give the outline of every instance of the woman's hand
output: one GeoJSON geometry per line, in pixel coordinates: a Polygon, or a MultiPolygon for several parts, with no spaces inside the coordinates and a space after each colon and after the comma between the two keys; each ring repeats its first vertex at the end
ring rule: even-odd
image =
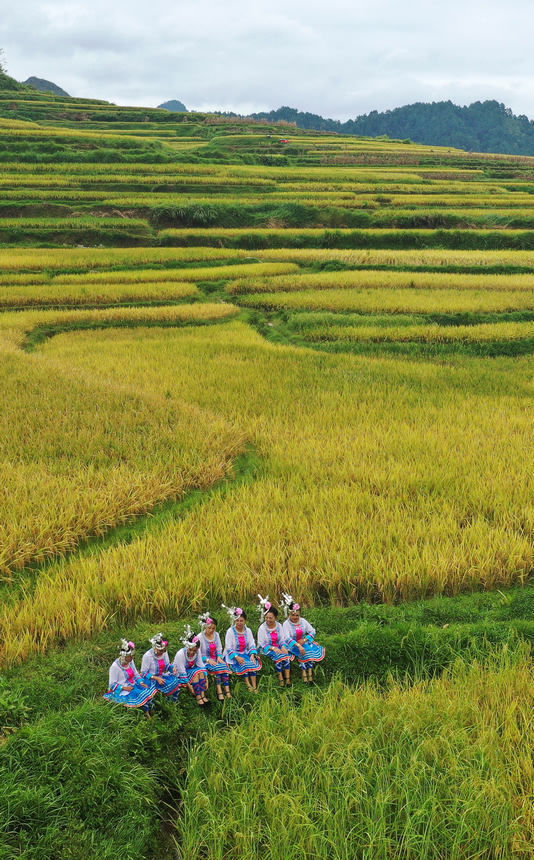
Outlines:
{"type": "Polygon", "coordinates": [[[238,655],[236,655],[236,659],[237,661],[240,665],[244,665],[245,661],[245,660],[242,656],[238,655]]]}
{"type": "Polygon", "coordinates": [[[122,685],[122,690],[128,692],[132,691],[133,689],[133,685],[125,684],[127,685],[122,685]]]}
{"type": "Polygon", "coordinates": [[[164,685],[165,683],[165,679],[160,676],[152,676],[152,679],[156,681],[159,685],[164,685]]]}
{"type": "Polygon", "coordinates": [[[300,652],[302,656],[305,656],[305,650],[304,646],[300,645],[298,645],[300,652]]]}

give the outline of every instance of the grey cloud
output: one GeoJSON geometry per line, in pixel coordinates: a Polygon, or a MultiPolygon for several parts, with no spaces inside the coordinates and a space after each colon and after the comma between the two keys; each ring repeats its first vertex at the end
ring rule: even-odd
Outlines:
{"type": "Polygon", "coordinates": [[[168,98],[181,98],[189,107],[238,110],[269,109],[285,104],[343,119],[374,109],[382,110],[415,101],[450,99],[462,104],[491,97],[508,104],[514,111],[534,117],[534,71],[531,48],[533,24],[531,5],[524,0],[511,0],[505,5],[498,0],[406,0],[405,4],[391,1],[332,0],[327,4],[313,0],[251,0],[176,2],[154,0],[148,5],[137,0],[93,0],[89,5],[76,0],[22,0],[5,11],[0,30],[0,45],[4,48],[10,73],[21,80],[33,74],[53,80],[75,95],[103,98],[120,103],[155,105],[168,98]]]}

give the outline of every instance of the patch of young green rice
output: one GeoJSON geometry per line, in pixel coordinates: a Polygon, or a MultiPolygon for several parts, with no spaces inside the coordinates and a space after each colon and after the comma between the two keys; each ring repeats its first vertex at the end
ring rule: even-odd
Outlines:
{"type": "Polygon", "coordinates": [[[182,856],[221,860],[262,857],[268,860],[298,860],[307,856],[316,860],[445,860],[493,860],[513,857],[526,860],[534,855],[533,677],[529,657],[503,653],[488,665],[458,663],[440,679],[409,684],[392,683],[384,693],[371,683],[354,690],[334,681],[326,691],[306,693],[299,708],[291,698],[266,697],[243,723],[229,732],[214,734],[191,752],[179,826],[182,856]]]}

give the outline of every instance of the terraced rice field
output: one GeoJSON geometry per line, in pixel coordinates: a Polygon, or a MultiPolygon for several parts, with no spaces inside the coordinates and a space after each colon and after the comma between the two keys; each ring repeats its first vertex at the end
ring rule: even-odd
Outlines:
{"type": "MultiPolygon", "coordinates": [[[[430,597],[460,600],[470,592],[502,592],[505,612],[510,587],[530,588],[534,566],[534,158],[483,155],[396,141],[336,137],[223,117],[118,107],[102,102],[64,99],[0,88],[0,370],[4,400],[0,424],[0,594],[0,667],[14,681],[39,665],[61,701],[58,662],[78,648],[94,647],[102,684],[117,635],[137,624],[143,635],[222,603],[252,605],[257,594],[291,592],[321,619],[330,610],[337,621],[330,646],[343,675],[354,680],[353,651],[342,648],[343,614],[360,608],[362,625],[376,603],[392,608],[430,597]]],[[[28,822],[15,784],[3,814],[6,856],[48,857],[148,857],[164,813],[183,790],[187,801],[177,829],[165,825],[195,857],[357,857],[410,857],[461,858],[532,857],[532,735],[524,704],[532,681],[524,645],[505,639],[515,656],[455,669],[429,687],[402,677],[390,691],[333,687],[273,711],[270,705],[229,719],[225,739],[215,734],[170,773],[155,734],[136,729],[135,773],[120,758],[132,743],[131,723],[121,722],[91,692],[73,692],[88,710],[72,717],[97,750],[104,731],[121,741],[92,765],[107,787],[101,809],[116,802],[127,776],[134,800],[123,812],[124,834],[136,815],[137,827],[118,844],[95,811],[95,825],[71,811],[73,849],[43,794],[43,817],[28,822]],[[234,807],[224,773],[239,758],[238,778],[251,783],[259,743],[272,772],[290,742],[297,766],[319,759],[324,813],[314,817],[314,771],[305,771],[313,805],[297,792],[290,770],[279,774],[295,813],[282,818],[293,835],[294,855],[272,835],[281,813],[257,789],[234,807]],[[219,836],[219,798],[236,837],[219,836]],[[448,775],[439,792],[435,785],[440,766],[448,775]],[[144,812],[139,797],[158,797],[144,812]],[[253,823],[261,796],[262,823],[253,823]],[[166,780],[173,792],[161,801],[166,780]]],[[[0,677],[0,740],[6,723],[15,736],[0,743],[0,768],[24,759],[16,751],[35,717],[38,762],[49,712],[4,703],[0,677]]],[[[372,636],[384,683],[395,651],[379,623],[372,636]]],[[[58,704],[53,738],[68,724],[58,704]]],[[[425,673],[443,669],[424,655],[418,651],[425,673]]],[[[184,732],[178,717],[168,716],[175,738],[184,732]]],[[[72,762],[92,760],[85,749],[72,754],[72,762]]],[[[458,634],[458,654],[470,650],[458,634]]],[[[517,638],[534,638],[529,626],[517,638]]]]}

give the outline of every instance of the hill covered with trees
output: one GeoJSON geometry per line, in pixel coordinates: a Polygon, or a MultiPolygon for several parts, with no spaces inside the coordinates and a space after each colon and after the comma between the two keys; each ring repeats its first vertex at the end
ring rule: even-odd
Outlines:
{"type": "Polygon", "coordinates": [[[534,123],[524,115],[517,116],[502,103],[492,100],[482,102],[478,101],[468,106],[460,107],[449,101],[426,103],[417,103],[382,112],[374,111],[345,122],[324,118],[318,115],[283,106],[275,111],[252,114],[254,118],[272,121],[281,120],[294,123],[300,128],[354,135],[373,136],[387,135],[392,138],[402,139],[409,138],[415,142],[431,145],[449,146],[473,151],[534,155],[534,123]]]}
{"type": "Polygon", "coordinates": [[[42,92],[49,93],[60,96],[69,97],[69,93],[68,93],[56,84],[50,81],[33,76],[31,76],[25,81],[23,83],[36,89],[42,92]]]}

